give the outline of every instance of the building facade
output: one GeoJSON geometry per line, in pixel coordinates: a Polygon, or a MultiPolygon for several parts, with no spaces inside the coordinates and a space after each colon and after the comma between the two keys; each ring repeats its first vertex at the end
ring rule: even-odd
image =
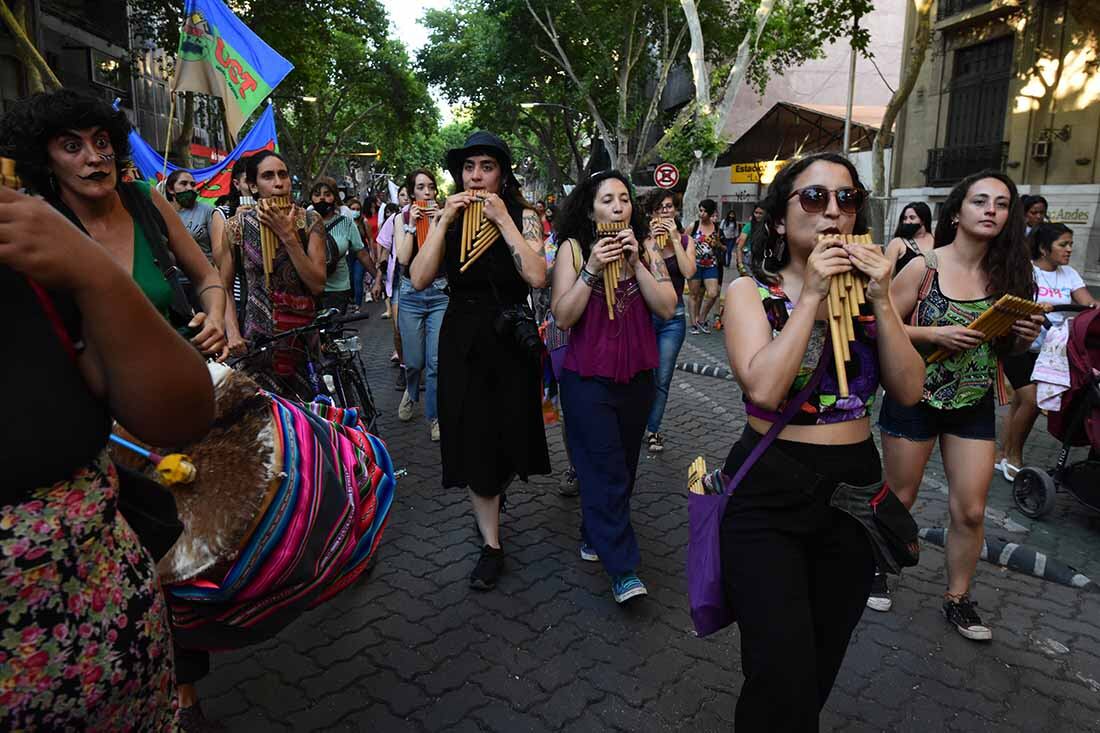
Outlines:
{"type": "MultiPolygon", "coordinates": [[[[891,222],[906,203],[923,199],[936,209],[957,181],[986,167],[1004,171],[1016,182],[1022,194],[1040,194],[1049,201],[1048,217],[1074,229],[1075,249],[1071,264],[1094,286],[1100,285],[1100,70],[1100,3],[1091,0],[939,0],[932,12],[933,36],[919,79],[897,123],[893,160],[891,222]]],[[[914,16],[910,5],[905,34],[907,43],[913,32],[914,16]]]]}

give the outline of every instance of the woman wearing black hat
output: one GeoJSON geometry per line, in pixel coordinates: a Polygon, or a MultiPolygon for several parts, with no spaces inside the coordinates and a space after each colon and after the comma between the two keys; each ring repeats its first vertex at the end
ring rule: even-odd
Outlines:
{"type": "Polygon", "coordinates": [[[526,481],[530,475],[551,473],[540,404],[540,357],[542,345],[527,301],[530,287],[545,287],[546,269],[541,225],[537,213],[524,201],[518,182],[511,170],[511,154],[506,144],[490,132],[474,132],[462,148],[448,150],[447,165],[458,191],[447,199],[438,223],[411,265],[410,280],[418,291],[430,286],[442,266],[446,271],[451,295],[439,336],[438,406],[444,487],[468,487],[484,546],[470,581],[472,589],[493,589],[504,564],[499,538],[499,513],[503,491],[516,476],[526,481]],[[499,237],[464,273],[458,260],[463,214],[474,197],[468,189],[484,190],[484,216],[499,229],[499,237]]]}

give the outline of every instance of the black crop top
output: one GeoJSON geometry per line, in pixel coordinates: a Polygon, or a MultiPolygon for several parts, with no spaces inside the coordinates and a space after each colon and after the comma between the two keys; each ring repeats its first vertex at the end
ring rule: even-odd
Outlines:
{"type": "Polygon", "coordinates": [[[64,341],[60,334],[79,334],[79,313],[71,298],[63,294],[41,291],[45,304],[25,276],[0,265],[0,305],[7,316],[6,357],[0,361],[0,383],[5,386],[3,397],[4,412],[0,425],[0,504],[9,505],[22,501],[30,490],[65,480],[96,457],[107,443],[111,420],[106,404],[92,394],[78,368],[66,335],[64,341]]]}

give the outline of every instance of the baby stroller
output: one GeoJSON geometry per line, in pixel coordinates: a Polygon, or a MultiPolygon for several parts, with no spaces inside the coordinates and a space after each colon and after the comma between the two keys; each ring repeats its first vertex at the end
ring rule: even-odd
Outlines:
{"type": "Polygon", "coordinates": [[[1091,510],[1100,513],[1100,310],[1079,306],[1056,306],[1056,310],[1089,310],[1075,318],[1070,326],[1067,354],[1070,368],[1071,387],[1062,395],[1061,410],[1048,416],[1048,431],[1062,443],[1057,464],[1049,471],[1034,467],[1024,467],[1016,476],[1013,485],[1013,498],[1020,511],[1030,518],[1041,518],[1054,508],[1057,491],[1064,489],[1091,510]],[[1089,453],[1085,460],[1072,463],[1068,461],[1071,448],[1077,446],[1089,446],[1089,453]]]}

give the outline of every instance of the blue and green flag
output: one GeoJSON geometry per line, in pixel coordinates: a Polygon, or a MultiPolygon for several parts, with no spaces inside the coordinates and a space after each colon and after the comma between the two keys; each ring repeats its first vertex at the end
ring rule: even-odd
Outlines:
{"type": "Polygon", "coordinates": [[[223,98],[229,130],[234,138],[249,116],[294,67],[256,35],[220,0],[186,0],[173,91],[193,91],[223,98]]]}

